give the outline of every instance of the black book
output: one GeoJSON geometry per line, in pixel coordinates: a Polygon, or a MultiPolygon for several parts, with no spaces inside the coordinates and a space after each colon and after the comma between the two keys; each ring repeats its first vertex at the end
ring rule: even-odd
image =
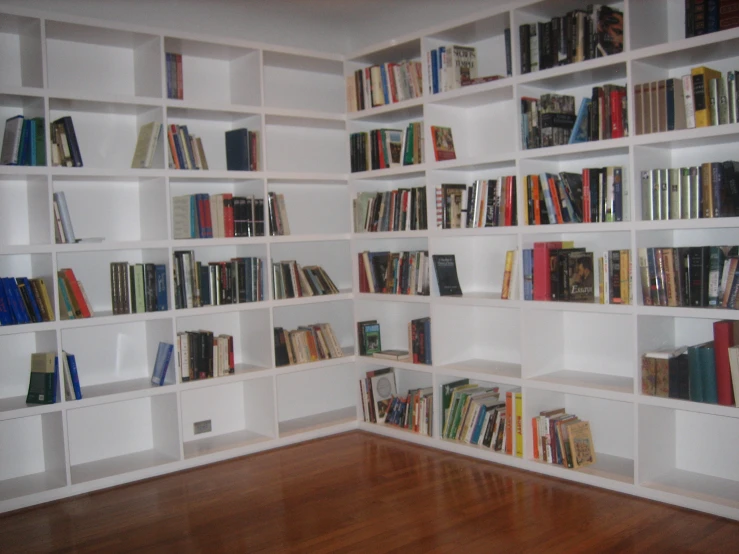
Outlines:
{"type": "Polygon", "coordinates": [[[225,131],[225,142],[226,152],[227,170],[246,171],[250,170],[249,149],[249,143],[248,130],[244,128],[225,131]]]}
{"type": "Polygon", "coordinates": [[[567,269],[568,276],[567,285],[567,300],[579,302],[594,302],[594,279],[593,256],[592,252],[582,252],[570,252],[566,259],[568,268],[567,269]]]}
{"type": "Polygon", "coordinates": [[[210,266],[206,264],[201,264],[199,267],[200,293],[201,305],[212,305],[213,303],[210,296],[210,266]]]}
{"type": "Polygon", "coordinates": [[[462,296],[462,291],[458,277],[456,265],[456,260],[454,255],[432,255],[440,296],[462,296]]]}
{"type": "Polygon", "coordinates": [[[265,232],[264,207],[264,199],[258,198],[253,199],[254,205],[254,222],[255,236],[264,236],[265,232]]]}
{"type": "Polygon", "coordinates": [[[520,51],[521,73],[524,74],[531,72],[530,43],[530,29],[528,24],[523,24],[519,26],[519,43],[520,51]]]}
{"type": "Polygon", "coordinates": [[[566,172],[561,172],[559,175],[565,189],[565,191],[574,209],[575,222],[583,222],[583,182],[581,174],[566,172]]]}
{"type": "Polygon", "coordinates": [[[156,277],[155,264],[151,263],[145,263],[144,268],[145,294],[145,312],[157,311],[156,277]]]}
{"type": "Polygon", "coordinates": [[[567,290],[568,272],[567,256],[572,252],[584,252],[585,248],[571,248],[567,249],[552,249],[549,251],[550,261],[550,278],[552,301],[563,301],[567,300],[567,290]]]}
{"type": "Polygon", "coordinates": [[[703,307],[708,306],[708,281],[709,261],[708,259],[709,247],[688,247],[686,257],[686,273],[688,280],[689,306],[696,307],[703,307]]]}

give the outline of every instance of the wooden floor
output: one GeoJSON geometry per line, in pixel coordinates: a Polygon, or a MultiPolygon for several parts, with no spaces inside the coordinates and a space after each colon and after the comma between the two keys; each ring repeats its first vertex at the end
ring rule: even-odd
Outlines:
{"type": "Polygon", "coordinates": [[[427,553],[556,552],[697,552],[738,552],[739,523],[400,442],[357,431],[120,487],[0,516],[0,552],[180,552],[311,552],[427,553]]]}

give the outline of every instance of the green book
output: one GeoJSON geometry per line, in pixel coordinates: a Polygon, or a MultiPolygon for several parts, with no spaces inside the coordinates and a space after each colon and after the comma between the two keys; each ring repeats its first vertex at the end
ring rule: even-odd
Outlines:
{"type": "Polygon", "coordinates": [[[444,436],[443,432],[446,430],[446,422],[448,418],[449,411],[451,404],[454,389],[460,386],[469,384],[469,379],[463,379],[442,385],[442,436],[444,436]]]}
{"type": "Polygon", "coordinates": [[[43,117],[37,117],[32,119],[34,126],[35,124],[36,155],[35,166],[45,166],[46,164],[45,128],[45,121],[43,117]]]}
{"type": "Polygon", "coordinates": [[[718,402],[715,360],[714,345],[712,341],[701,346],[699,352],[700,364],[702,377],[703,395],[703,401],[707,403],[717,404],[718,402]]]}
{"type": "Polygon", "coordinates": [[[54,352],[48,353],[33,353],[31,357],[31,369],[26,403],[33,404],[53,404],[56,400],[56,387],[58,376],[58,360],[54,352]]]}
{"type": "Polygon", "coordinates": [[[688,358],[690,390],[690,400],[696,402],[703,402],[703,380],[700,362],[700,345],[688,347],[688,358]]]}

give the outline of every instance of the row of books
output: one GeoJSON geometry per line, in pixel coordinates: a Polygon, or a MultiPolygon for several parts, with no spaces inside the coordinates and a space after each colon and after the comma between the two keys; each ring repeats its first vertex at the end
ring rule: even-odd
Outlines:
{"type": "Polygon", "coordinates": [[[260,147],[259,132],[242,128],[234,129],[225,133],[225,141],[227,170],[242,171],[257,171],[261,168],[260,157],[261,156],[260,147]]]}
{"type": "Polygon", "coordinates": [[[274,328],[275,362],[277,367],[340,358],[344,356],[342,348],[329,323],[317,323],[299,327],[295,330],[288,330],[281,327],[274,328]]]}
{"type": "Polygon", "coordinates": [[[721,320],[713,323],[713,340],[688,347],[668,348],[643,354],[641,361],[641,384],[642,394],[729,406],[736,406],[739,396],[739,322],[735,321],[721,320]]]}
{"type": "Polygon", "coordinates": [[[593,464],[597,461],[596,453],[589,422],[579,419],[576,415],[567,413],[564,408],[541,411],[539,416],[532,417],[532,434],[533,454],[534,458],[542,462],[558,465],[571,469],[575,469],[593,464]]]}
{"type": "Polygon", "coordinates": [[[207,160],[202,141],[199,137],[190,134],[186,125],[170,124],[167,129],[167,133],[169,146],[169,169],[208,170],[208,165],[207,160]]]}
{"type": "Polygon", "coordinates": [[[225,334],[216,335],[211,331],[205,330],[177,332],[177,350],[180,375],[183,382],[224,376],[235,373],[233,336],[225,334]]]}
{"type": "Polygon", "coordinates": [[[246,237],[264,236],[264,200],[253,195],[245,197],[235,196],[231,193],[214,194],[201,193],[197,194],[176,196],[172,198],[173,220],[173,234],[175,239],[246,237]]]}
{"type": "Polygon", "coordinates": [[[739,26],[739,3],[733,0],[685,0],[685,34],[687,38],[733,28],[739,26]]]}
{"type": "Polygon", "coordinates": [[[663,79],[656,81],[634,85],[635,129],[636,135],[736,123],[739,116],[739,95],[737,89],[737,71],[728,71],[724,77],[720,71],[703,66],[691,68],[691,73],[680,77],[663,79]]]}
{"type": "Polygon", "coordinates": [[[358,233],[363,232],[377,232],[423,230],[427,230],[426,201],[426,187],[422,186],[382,192],[360,192],[353,201],[354,213],[354,231],[358,233]]]}
{"type": "Polygon", "coordinates": [[[365,251],[358,253],[358,267],[359,287],[360,293],[374,293],[416,295],[429,295],[429,259],[427,251],[377,252],[365,251]]]}
{"type": "Polygon", "coordinates": [[[111,262],[110,267],[111,291],[112,310],[114,315],[160,311],[168,311],[167,276],[167,270],[164,264],[145,263],[111,262]]]}
{"type": "Polygon", "coordinates": [[[50,134],[51,143],[50,147],[52,163],[53,166],[78,167],[82,167],[83,163],[73,123],[71,116],[65,116],[51,123],[50,134]]]}
{"type": "Polygon", "coordinates": [[[290,230],[284,194],[268,192],[268,207],[270,230],[270,236],[281,236],[290,235],[290,230]]]}
{"type": "Polygon", "coordinates": [[[356,132],[350,134],[350,152],[351,172],[359,172],[371,170],[384,169],[400,166],[414,165],[423,163],[423,128],[421,122],[413,122],[408,124],[405,130],[393,129],[378,129],[367,132],[356,132]]]}
{"type": "Polygon", "coordinates": [[[272,275],[274,299],[281,299],[316,296],[331,294],[338,294],[339,290],[323,268],[315,265],[309,266],[302,266],[292,259],[291,261],[272,262],[272,275]]]}
{"type": "Polygon", "coordinates": [[[177,53],[171,53],[165,52],[167,97],[169,99],[183,99],[183,76],[182,55],[177,53]]]}
{"type": "Polygon", "coordinates": [[[81,281],[77,280],[73,270],[70,268],[63,268],[58,271],[59,302],[60,316],[62,320],[89,318],[94,316],[94,312],[81,281]]]}
{"type": "Polygon", "coordinates": [[[638,254],[643,305],[651,306],[728,308],[738,309],[737,296],[739,289],[739,276],[737,276],[737,262],[739,258],[739,246],[696,246],[690,247],[638,248],[638,254]]]}
{"type": "Polygon", "coordinates": [[[260,258],[250,257],[233,258],[227,261],[206,262],[202,263],[195,260],[194,251],[174,251],[174,261],[175,305],[176,309],[192,308],[260,301],[264,300],[263,273],[263,262],[260,258]]]}
{"type": "Polygon", "coordinates": [[[30,279],[26,277],[2,277],[0,281],[0,326],[7,326],[19,324],[55,321],[54,311],[44,280],[40,278],[30,279]]]}
{"type": "Polygon", "coordinates": [[[163,126],[163,124],[158,122],[152,121],[141,126],[139,130],[137,141],[132,159],[131,168],[151,168],[163,126]]]}
{"type": "Polygon", "coordinates": [[[390,104],[422,96],[422,70],[421,63],[417,61],[403,61],[396,63],[385,63],[356,70],[353,75],[346,76],[347,109],[352,112],[390,104]]]}
{"type": "Polygon", "coordinates": [[[436,188],[436,205],[437,227],[443,229],[472,228],[506,226],[517,226],[516,191],[516,176],[504,176],[497,179],[483,180],[475,180],[471,186],[463,184],[444,184],[436,188]]]}
{"type": "MultiPolygon", "coordinates": [[[[475,47],[459,45],[446,45],[427,51],[427,61],[429,80],[429,93],[434,94],[456,89],[465,86],[498,80],[505,76],[500,75],[478,76],[477,51],[475,47]]],[[[506,47],[507,75],[511,76],[510,59],[510,30],[506,29],[505,33],[506,47]]]]}
{"type": "Polygon", "coordinates": [[[739,163],[732,161],[704,163],[699,166],[676,168],[647,170],[641,172],[642,196],[642,220],[662,220],[731,217],[739,215],[739,163]]]}
{"type": "MultiPolygon", "coordinates": [[[[31,354],[31,366],[28,390],[26,398],[26,404],[52,404],[59,401],[58,387],[60,367],[59,358],[56,352],[38,352],[31,354]]],[[[82,399],[82,392],[79,380],[78,370],[75,355],[62,351],[62,369],[64,376],[63,381],[66,401],[82,399]]]]}
{"type": "Polygon", "coordinates": [[[580,9],[571,11],[563,16],[553,18],[549,21],[519,25],[521,74],[528,73],[623,52],[623,13],[609,6],[601,5],[588,5],[585,10],[580,9]]]}
{"type": "Polygon", "coordinates": [[[599,168],[585,168],[581,174],[572,172],[546,173],[539,175],[527,175],[524,192],[526,209],[525,215],[526,225],[604,222],[617,222],[628,220],[628,200],[627,189],[625,185],[623,168],[618,166],[599,168]]]}
{"type": "Polygon", "coordinates": [[[433,424],[433,387],[427,387],[418,389],[409,389],[405,396],[394,396],[389,403],[385,420],[385,424],[395,426],[425,436],[432,436],[433,424]]]}
{"type": "Polygon", "coordinates": [[[45,122],[44,117],[26,118],[22,115],[17,115],[6,120],[0,157],[0,165],[46,166],[45,131],[45,122]]]}

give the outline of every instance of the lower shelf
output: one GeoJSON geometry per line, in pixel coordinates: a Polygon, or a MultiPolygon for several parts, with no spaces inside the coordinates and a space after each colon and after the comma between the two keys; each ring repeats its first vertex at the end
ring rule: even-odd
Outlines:
{"type": "Polygon", "coordinates": [[[47,471],[0,481],[0,501],[27,496],[59,488],[66,486],[66,477],[63,471],[47,471]]]}
{"type": "Polygon", "coordinates": [[[355,406],[352,406],[318,414],[282,421],[279,424],[279,433],[280,437],[285,437],[314,430],[350,422],[356,422],[357,414],[355,406]]]}
{"type": "Polygon", "coordinates": [[[665,473],[641,485],[644,487],[670,493],[728,507],[739,510],[739,483],[732,480],[710,476],[680,469],[671,469],[665,473]]]}
{"type": "Polygon", "coordinates": [[[142,451],[71,466],[71,472],[72,484],[77,484],[129,473],[161,465],[178,461],[177,459],[153,449],[142,451]]]}
{"type": "Polygon", "coordinates": [[[184,454],[186,459],[242,447],[261,442],[272,440],[270,437],[248,430],[242,430],[211,437],[206,437],[184,443],[184,454]]]}
{"type": "Polygon", "coordinates": [[[576,470],[580,472],[602,478],[610,479],[629,484],[634,484],[634,463],[633,459],[625,458],[607,454],[596,453],[596,463],[576,470]]]}

